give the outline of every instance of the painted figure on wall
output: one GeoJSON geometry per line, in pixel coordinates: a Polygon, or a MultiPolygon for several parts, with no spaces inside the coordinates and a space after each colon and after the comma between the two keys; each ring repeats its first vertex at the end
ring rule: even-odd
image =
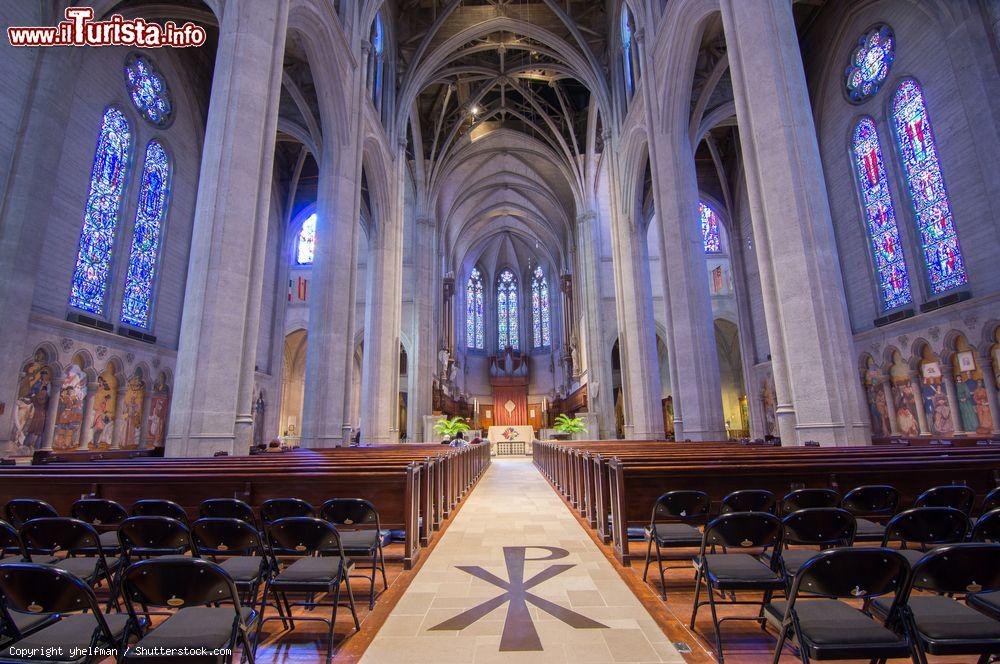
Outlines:
{"type": "Polygon", "coordinates": [[[254,404],[253,445],[258,446],[264,443],[264,434],[266,410],[266,403],[264,397],[264,391],[261,389],[254,404]]]}
{"type": "Polygon", "coordinates": [[[943,374],[939,361],[925,350],[924,360],[921,364],[921,393],[925,414],[927,418],[928,426],[932,433],[939,435],[953,435],[955,431],[954,414],[943,385],[943,374]]]}
{"type": "Polygon", "coordinates": [[[167,420],[169,409],[170,395],[165,374],[161,372],[153,386],[153,391],[150,401],[150,411],[147,417],[146,447],[164,447],[167,420]]]}
{"type": "Polygon", "coordinates": [[[979,365],[975,354],[964,337],[959,337],[956,341],[956,351],[953,361],[956,396],[959,412],[959,422],[963,431],[978,434],[988,434],[992,432],[994,424],[985,387],[985,377],[979,365]]]}
{"type": "Polygon", "coordinates": [[[896,422],[900,435],[905,436],[919,436],[920,430],[915,390],[910,375],[910,369],[898,351],[894,351],[892,355],[893,362],[889,369],[896,422]]]}
{"type": "Polygon", "coordinates": [[[142,412],[145,395],[145,384],[141,370],[137,369],[127,384],[124,400],[123,422],[124,432],[121,445],[125,449],[137,449],[140,443],[142,422],[142,412]]]}
{"type": "Polygon", "coordinates": [[[91,425],[92,432],[91,449],[111,449],[113,441],[117,403],[118,381],[110,364],[98,377],[98,387],[93,399],[93,415],[91,425]]]}
{"type": "Polygon", "coordinates": [[[74,359],[73,363],[68,367],[60,389],[59,400],[53,443],[53,449],[62,451],[75,449],[79,447],[84,415],[84,401],[86,396],[88,379],[78,360],[74,359]]]}
{"type": "Polygon", "coordinates": [[[776,413],[776,396],[774,384],[770,377],[766,377],[762,383],[761,390],[761,402],[764,419],[764,435],[777,436],[776,413]]]}
{"type": "Polygon", "coordinates": [[[880,373],[872,357],[867,357],[863,374],[863,380],[872,428],[872,435],[876,437],[884,437],[891,435],[891,427],[885,393],[882,385],[880,373]]]}
{"type": "Polygon", "coordinates": [[[47,358],[43,350],[38,350],[31,361],[24,367],[19,385],[12,435],[15,445],[19,448],[18,452],[27,453],[41,448],[45,430],[51,384],[51,371],[45,363],[47,358]]]}

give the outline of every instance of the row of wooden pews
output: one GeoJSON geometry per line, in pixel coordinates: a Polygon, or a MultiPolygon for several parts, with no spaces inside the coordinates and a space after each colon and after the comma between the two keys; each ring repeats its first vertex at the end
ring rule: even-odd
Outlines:
{"type": "Polygon", "coordinates": [[[602,441],[534,442],[532,455],[538,468],[606,543],[612,543],[617,558],[625,565],[630,561],[628,528],[648,525],[654,501],[666,491],[685,489],[706,491],[713,499],[714,513],[725,494],[742,489],[768,489],[779,497],[797,488],[832,488],[843,494],[859,485],[890,484],[901,492],[901,505],[908,505],[923,491],[935,485],[959,483],[967,485],[981,496],[1000,484],[1000,448],[993,446],[961,447],[906,446],[814,447],[758,447],[726,442],[682,443],[651,441],[602,441]]]}
{"type": "Polygon", "coordinates": [[[376,506],[384,528],[404,531],[404,566],[411,569],[434,533],[484,472],[490,461],[489,444],[461,448],[414,444],[298,451],[248,457],[119,459],[0,468],[0,505],[14,498],[34,498],[48,501],[61,514],[68,514],[72,503],[82,497],[107,498],[127,506],[143,498],[169,499],[181,505],[191,518],[197,518],[199,504],[208,498],[235,497],[257,508],[267,499],[295,497],[319,506],[329,498],[364,498],[376,506]]]}

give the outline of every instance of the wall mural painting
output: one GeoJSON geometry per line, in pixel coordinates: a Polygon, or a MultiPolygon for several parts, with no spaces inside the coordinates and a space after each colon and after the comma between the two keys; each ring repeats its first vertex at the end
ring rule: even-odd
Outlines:
{"type": "Polygon", "coordinates": [[[122,425],[124,429],[120,446],[124,449],[138,449],[140,445],[143,417],[143,406],[146,390],[146,384],[143,378],[143,372],[137,368],[133,375],[129,378],[126,389],[123,406],[123,420],[122,425]]]}
{"type": "Polygon", "coordinates": [[[918,436],[920,431],[915,390],[909,374],[909,369],[898,352],[895,352],[893,364],[890,370],[891,385],[897,426],[900,434],[904,436],[918,436]]]}
{"type": "Polygon", "coordinates": [[[962,431],[980,434],[988,434],[992,432],[994,425],[985,385],[984,375],[979,366],[974,352],[962,337],[956,343],[957,351],[953,360],[953,369],[959,414],[959,423],[962,431]]]}
{"type": "Polygon", "coordinates": [[[869,356],[865,362],[862,379],[867,401],[872,428],[872,436],[877,437],[886,437],[891,435],[891,424],[885,390],[883,386],[883,378],[873,359],[869,356]]]}
{"type": "Polygon", "coordinates": [[[956,431],[954,414],[948,400],[944,385],[941,366],[939,361],[935,359],[926,359],[921,364],[921,394],[929,428],[934,435],[953,435],[956,431]]]}
{"type": "Polygon", "coordinates": [[[41,448],[45,429],[51,385],[51,369],[46,364],[47,357],[44,351],[38,350],[22,371],[18,387],[18,395],[15,408],[12,436],[16,451],[23,454],[41,448]]]}
{"type": "Polygon", "coordinates": [[[170,392],[165,374],[161,372],[154,383],[150,400],[149,413],[147,417],[146,442],[146,447],[164,447],[166,428],[170,402],[170,392]]]}
{"type": "Polygon", "coordinates": [[[97,389],[93,397],[91,425],[92,436],[89,448],[94,449],[106,450],[113,446],[118,390],[118,380],[115,375],[113,367],[109,364],[103,372],[98,376],[97,389]]]}
{"type": "Polygon", "coordinates": [[[998,390],[1000,390],[1000,327],[997,327],[994,333],[994,337],[997,343],[992,346],[991,353],[992,363],[995,385],[998,390]]]}
{"type": "Polygon", "coordinates": [[[777,429],[776,408],[777,399],[773,379],[769,376],[764,378],[761,385],[760,394],[763,416],[764,414],[764,431],[765,435],[774,436],[778,435],[777,429]]]}
{"type": "Polygon", "coordinates": [[[81,365],[80,357],[76,357],[66,370],[59,395],[59,401],[52,446],[55,451],[73,450],[79,448],[84,417],[84,403],[87,392],[88,378],[81,365]]]}

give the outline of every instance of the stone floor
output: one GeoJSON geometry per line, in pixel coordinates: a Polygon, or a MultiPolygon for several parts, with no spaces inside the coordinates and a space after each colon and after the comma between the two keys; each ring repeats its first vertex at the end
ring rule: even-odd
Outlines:
{"type": "Polygon", "coordinates": [[[378,632],[361,661],[366,664],[400,661],[411,663],[562,662],[683,662],[683,659],[596,545],[528,459],[502,459],[494,461],[378,632]]]}

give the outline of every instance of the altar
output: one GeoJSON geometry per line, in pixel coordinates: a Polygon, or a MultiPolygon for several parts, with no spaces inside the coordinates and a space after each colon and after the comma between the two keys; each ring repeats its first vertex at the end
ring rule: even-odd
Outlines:
{"type": "Polygon", "coordinates": [[[495,452],[498,456],[519,455],[525,455],[531,453],[531,443],[534,439],[534,429],[530,426],[508,425],[490,426],[487,436],[492,445],[495,452]]]}

